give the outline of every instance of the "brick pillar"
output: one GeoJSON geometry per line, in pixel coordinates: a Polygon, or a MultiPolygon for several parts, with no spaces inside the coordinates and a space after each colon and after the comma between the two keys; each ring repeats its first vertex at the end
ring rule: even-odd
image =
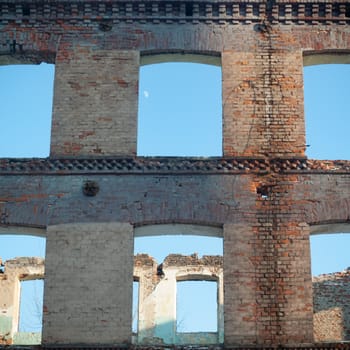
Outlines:
{"type": "Polygon", "coordinates": [[[291,215],[274,207],[274,202],[279,201],[282,206],[286,206],[288,201],[283,198],[282,186],[276,185],[276,194],[270,193],[269,197],[257,199],[256,224],[224,224],[224,292],[225,308],[224,312],[225,326],[225,345],[245,345],[300,344],[313,342],[313,323],[312,290],[310,263],[309,232],[308,225],[297,223],[292,219],[296,212],[291,215]]]}
{"type": "Polygon", "coordinates": [[[44,300],[43,344],[118,344],[131,342],[132,326],[131,316],[132,312],[133,251],[133,229],[131,225],[122,223],[87,223],[85,224],[66,224],[48,227],[47,237],[46,266],[46,274],[44,300]]]}
{"type": "Polygon", "coordinates": [[[256,344],[256,324],[257,320],[256,309],[256,302],[255,259],[257,258],[253,243],[254,234],[252,229],[249,225],[237,224],[225,224],[224,227],[224,323],[224,331],[225,345],[252,344],[256,344]]]}
{"type": "Polygon", "coordinates": [[[59,48],[56,59],[55,74],[53,116],[51,138],[51,157],[78,156],[135,156],[136,150],[138,95],[139,54],[135,51],[103,50],[88,46],[72,46],[64,42],[59,48]]]}
{"type": "Polygon", "coordinates": [[[303,84],[302,77],[303,61],[301,51],[288,51],[288,49],[275,49],[271,41],[265,38],[260,38],[257,42],[256,52],[223,51],[222,56],[223,86],[223,147],[225,156],[259,156],[278,157],[283,156],[288,157],[304,155],[305,145],[303,106],[303,84]]]}
{"type": "Polygon", "coordinates": [[[301,213],[293,196],[294,187],[299,179],[293,175],[285,175],[276,179],[273,175],[259,178],[264,187],[264,195],[259,195],[256,204],[256,215],[255,238],[253,242],[255,254],[257,258],[255,265],[257,322],[256,327],[258,344],[302,344],[313,342],[313,318],[312,295],[312,283],[308,225],[300,222],[301,213]]]}

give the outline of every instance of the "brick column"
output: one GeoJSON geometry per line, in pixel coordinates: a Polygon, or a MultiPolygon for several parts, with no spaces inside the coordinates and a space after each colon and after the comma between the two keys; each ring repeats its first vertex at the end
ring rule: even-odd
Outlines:
{"type": "Polygon", "coordinates": [[[74,156],[135,156],[136,150],[138,95],[139,54],[135,51],[103,50],[88,46],[73,46],[64,42],[59,48],[56,59],[55,74],[53,116],[51,138],[51,157],[74,156]]]}
{"type": "Polygon", "coordinates": [[[263,177],[258,180],[263,182],[264,194],[260,197],[259,192],[256,204],[256,215],[255,238],[253,242],[256,257],[255,266],[257,323],[256,321],[257,339],[258,343],[266,345],[271,344],[304,344],[313,342],[313,325],[312,284],[309,239],[309,228],[307,224],[300,222],[302,214],[293,193],[298,178],[293,175],[280,176],[277,180],[274,176],[263,177]]]}
{"type": "Polygon", "coordinates": [[[133,251],[133,230],[132,225],[121,223],[66,224],[48,227],[47,237],[46,266],[46,274],[44,300],[43,344],[118,344],[131,342],[132,326],[131,316],[132,312],[133,251]]]}
{"type": "Polygon", "coordinates": [[[225,156],[259,156],[278,157],[303,156],[305,148],[303,105],[303,84],[302,77],[303,61],[301,51],[289,51],[285,49],[275,49],[272,43],[267,38],[257,40],[257,47],[255,52],[246,52],[226,51],[222,52],[223,92],[223,147],[225,156]]]}
{"type": "Polygon", "coordinates": [[[256,213],[257,221],[255,225],[230,224],[224,224],[224,256],[225,344],[229,346],[236,345],[247,345],[296,344],[311,343],[313,339],[313,326],[312,289],[310,265],[310,252],[308,236],[308,225],[295,223],[285,218],[286,214],[270,208],[273,198],[266,198],[257,204],[262,207],[256,213]]]}
{"type": "Polygon", "coordinates": [[[242,224],[225,224],[224,227],[224,323],[224,336],[226,345],[251,344],[256,344],[256,324],[257,320],[256,313],[256,304],[255,261],[257,258],[253,242],[254,235],[252,227],[242,224]]]}

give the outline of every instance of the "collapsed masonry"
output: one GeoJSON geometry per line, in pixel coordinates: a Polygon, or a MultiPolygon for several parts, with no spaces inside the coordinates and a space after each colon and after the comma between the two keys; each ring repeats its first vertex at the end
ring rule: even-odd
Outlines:
{"type": "Polygon", "coordinates": [[[329,274],[324,274],[313,278],[313,285],[314,297],[313,301],[314,311],[314,333],[315,341],[331,341],[350,340],[350,270],[349,268],[343,271],[329,274]]]}
{"type": "Polygon", "coordinates": [[[157,343],[176,344],[215,344],[223,342],[223,261],[221,256],[204,256],[200,258],[196,255],[186,256],[174,254],[167,256],[162,264],[158,265],[156,261],[151,257],[145,254],[140,254],[135,256],[134,265],[134,278],[139,281],[139,312],[137,342],[142,344],[149,343],[153,344],[157,343]],[[216,281],[218,288],[217,298],[218,322],[218,332],[180,333],[176,331],[176,282],[186,280],[197,280],[216,281]]]}
{"type": "MultiPolygon", "coordinates": [[[[139,254],[134,257],[134,280],[139,282],[138,330],[133,339],[134,343],[143,344],[216,344],[223,341],[223,256],[204,256],[200,258],[195,254],[188,256],[176,254],[168,255],[162,263],[158,264],[156,260],[147,254],[139,254]],[[187,280],[217,281],[217,306],[218,332],[211,332],[181,333],[176,331],[176,282],[187,280]]],[[[350,269],[330,274],[324,274],[313,278],[314,332],[315,342],[330,342],[350,340],[350,269]]],[[[35,344],[41,342],[41,334],[18,332],[20,296],[20,282],[25,280],[44,279],[44,259],[33,257],[22,257],[8,260],[3,265],[0,259],[0,264],[3,268],[0,272],[0,344],[35,344]]]]}
{"type": "Polygon", "coordinates": [[[44,279],[44,259],[35,257],[21,257],[5,261],[3,265],[0,258],[0,264],[4,267],[0,271],[0,344],[10,344],[15,343],[19,344],[28,343],[39,343],[41,338],[40,335],[31,333],[25,333],[18,332],[19,324],[20,303],[21,293],[21,281],[40,279],[44,279]]]}

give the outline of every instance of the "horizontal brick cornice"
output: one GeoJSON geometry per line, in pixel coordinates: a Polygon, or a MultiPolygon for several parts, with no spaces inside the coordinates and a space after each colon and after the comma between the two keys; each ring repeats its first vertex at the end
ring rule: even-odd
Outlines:
{"type": "Polygon", "coordinates": [[[345,0],[332,1],[328,0],[304,1],[261,1],[256,0],[236,1],[220,1],[214,0],[210,1],[158,0],[149,0],[137,2],[131,1],[90,0],[86,1],[74,0],[62,0],[53,2],[28,0],[1,0],[0,5],[0,21],[4,24],[13,22],[17,24],[22,23],[26,25],[37,22],[44,23],[50,23],[54,21],[65,22],[74,25],[83,25],[88,27],[93,22],[102,22],[100,30],[105,31],[112,29],[108,26],[121,22],[130,23],[134,22],[147,23],[191,23],[203,22],[207,23],[216,22],[220,24],[226,23],[239,24],[237,23],[247,24],[256,22],[267,21],[273,24],[302,24],[306,23],[313,24],[329,24],[333,23],[340,24],[350,23],[350,3],[345,0]],[[107,20],[110,23],[102,23],[107,20]]]}
{"type": "Polygon", "coordinates": [[[30,159],[6,158],[0,159],[0,175],[32,175],[36,174],[57,175],[96,174],[206,174],[234,174],[255,173],[259,174],[276,173],[310,173],[341,174],[350,174],[350,161],[344,160],[311,160],[303,158],[291,159],[237,158],[191,158],[169,157],[165,158],[157,157],[138,157],[134,158],[99,158],[73,159],[69,158],[63,159],[38,158],[30,159]]]}

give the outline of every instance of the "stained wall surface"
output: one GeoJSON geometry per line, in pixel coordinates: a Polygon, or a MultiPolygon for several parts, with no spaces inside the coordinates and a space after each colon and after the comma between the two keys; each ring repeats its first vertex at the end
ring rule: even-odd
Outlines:
{"type": "Polygon", "coordinates": [[[131,298],[133,230],[144,225],[178,223],[222,228],[224,242],[224,345],[231,346],[298,344],[313,343],[313,305],[309,245],[309,233],[315,226],[347,223],[349,217],[350,165],[348,161],[314,161],[305,159],[305,133],[303,109],[303,63],[312,64],[326,60],[347,61],[350,44],[350,5],[345,1],[315,1],[311,3],[276,1],[201,2],[167,1],[159,3],[151,0],[136,3],[124,1],[66,1],[46,2],[26,0],[13,2],[0,0],[0,59],[3,64],[44,61],[56,64],[55,91],[52,122],[51,154],[48,159],[2,159],[0,163],[0,202],[1,224],[6,230],[33,229],[46,232],[48,248],[43,344],[118,344],[131,342],[131,298]],[[140,62],[157,60],[161,54],[182,54],[185,60],[193,60],[193,55],[219,60],[222,66],[223,142],[223,157],[205,159],[185,158],[143,158],[136,155],[138,72],[140,62]]]}

